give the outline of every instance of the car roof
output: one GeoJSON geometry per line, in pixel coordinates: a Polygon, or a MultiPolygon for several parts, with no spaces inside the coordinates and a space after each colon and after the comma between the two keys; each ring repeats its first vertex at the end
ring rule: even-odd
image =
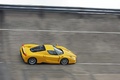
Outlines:
{"type": "Polygon", "coordinates": [[[45,49],[48,50],[54,50],[54,49],[53,45],[48,44],[44,44],[45,49]]]}

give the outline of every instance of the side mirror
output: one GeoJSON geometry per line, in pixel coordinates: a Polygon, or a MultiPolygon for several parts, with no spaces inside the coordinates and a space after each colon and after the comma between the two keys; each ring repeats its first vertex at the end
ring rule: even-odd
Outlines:
{"type": "Polygon", "coordinates": [[[58,46],[58,44],[55,45],[58,46]]]}

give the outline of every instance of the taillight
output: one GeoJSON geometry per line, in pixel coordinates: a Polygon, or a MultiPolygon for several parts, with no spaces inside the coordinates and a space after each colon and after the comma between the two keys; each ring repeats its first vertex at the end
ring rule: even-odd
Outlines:
{"type": "Polygon", "coordinates": [[[26,56],[27,56],[26,53],[22,53],[26,56]]]}
{"type": "Polygon", "coordinates": [[[24,44],[21,45],[24,46],[24,44]]]}
{"type": "Polygon", "coordinates": [[[24,52],[22,48],[23,55],[24,54],[26,56],[27,56],[25,52],[24,52]]]}

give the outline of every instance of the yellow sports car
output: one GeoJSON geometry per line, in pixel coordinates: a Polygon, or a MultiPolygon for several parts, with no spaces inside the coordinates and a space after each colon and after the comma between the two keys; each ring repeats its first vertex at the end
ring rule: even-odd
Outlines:
{"type": "Polygon", "coordinates": [[[33,65],[37,63],[52,63],[65,65],[68,64],[76,63],[76,55],[69,50],[62,46],[56,45],[56,46],[49,44],[40,45],[34,44],[24,44],[20,49],[20,53],[24,62],[33,65]]]}

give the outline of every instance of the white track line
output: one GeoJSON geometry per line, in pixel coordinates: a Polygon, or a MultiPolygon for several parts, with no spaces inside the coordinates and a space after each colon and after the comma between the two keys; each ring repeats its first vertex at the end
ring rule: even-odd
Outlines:
{"type": "Polygon", "coordinates": [[[115,65],[120,65],[120,63],[75,63],[78,64],[91,65],[112,65],[110,66],[115,65]]]}
{"type": "Polygon", "coordinates": [[[2,62],[0,62],[0,63],[4,63],[2,62]]]}
{"type": "Polygon", "coordinates": [[[85,76],[89,76],[91,74],[87,73],[83,74],[82,72],[82,74],[78,74],[72,73],[74,75],[80,75],[85,76]]]}
{"type": "MultiPolygon", "coordinates": [[[[106,73],[108,74],[104,73],[100,74],[101,73],[96,73],[92,75],[99,76],[99,75],[102,76],[100,75],[109,76],[120,76],[120,74],[118,73],[106,73]]],[[[91,73],[84,73],[86,74],[82,73],[78,74],[80,73],[77,74],[73,73],[73,75],[77,75],[86,76],[90,76],[91,73]]]]}
{"type": "Polygon", "coordinates": [[[24,29],[0,29],[0,31],[25,31],[38,32],[53,32],[66,33],[86,33],[90,34],[88,33],[95,34],[120,34],[120,32],[110,32],[96,31],[67,31],[53,30],[38,30],[24,29]]]}

